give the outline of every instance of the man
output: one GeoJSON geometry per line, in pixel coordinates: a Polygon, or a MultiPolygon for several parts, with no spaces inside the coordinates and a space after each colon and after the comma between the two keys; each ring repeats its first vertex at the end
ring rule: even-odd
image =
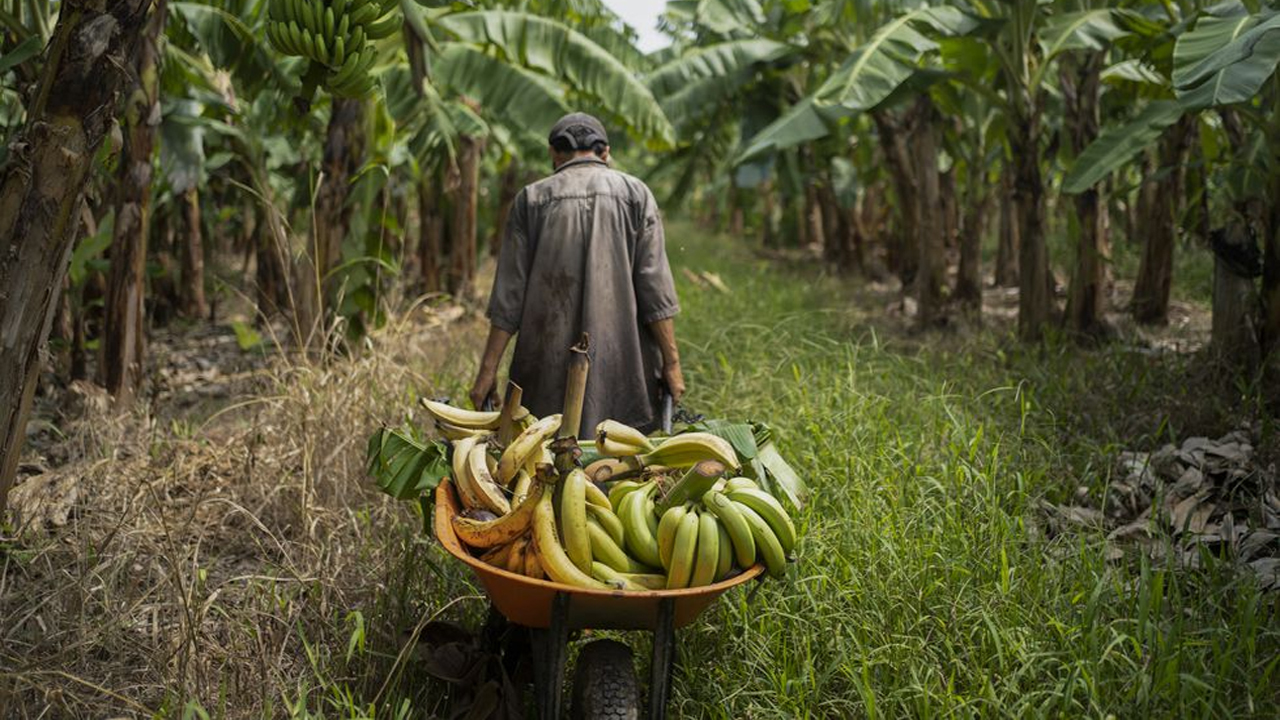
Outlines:
{"type": "Polygon", "coordinates": [[[655,199],[642,181],[609,168],[609,142],[603,125],[591,115],[573,113],[558,121],[548,137],[554,174],[521,190],[511,208],[487,314],[492,325],[470,398],[477,408],[495,396],[497,367],[510,340],[518,334],[509,377],[523,389],[522,403],[538,416],[562,412],[569,352],[584,331],[590,334],[590,367],[579,435],[589,436],[599,421],[612,418],[650,432],[659,425],[658,384],[660,377],[677,402],[685,391],[672,319],[680,310],[666,253],[663,227],[655,199]]]}

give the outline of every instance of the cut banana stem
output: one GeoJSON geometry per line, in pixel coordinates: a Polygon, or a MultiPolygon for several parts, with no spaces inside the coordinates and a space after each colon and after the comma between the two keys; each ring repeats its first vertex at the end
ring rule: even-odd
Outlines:
{"type": "Polygon", "coordinates": [[[707,460],[698,462],[692,466],[661,500],[656,503],[656,507],[659,514],[664,514],[670,508],[683,503],[700,498],[709,491],[723,473],[725,469],[724,465],[716,461],[707,460]]]}

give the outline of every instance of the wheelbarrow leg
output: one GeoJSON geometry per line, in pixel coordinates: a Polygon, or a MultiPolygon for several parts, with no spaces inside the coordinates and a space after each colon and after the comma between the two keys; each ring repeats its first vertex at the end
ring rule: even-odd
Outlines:
{"type": "Polygon", "coordinates": [[[561,713],[561,700],[567,651],[568,631],[567,617],[570,595],[558,592],[553,599],[550,627],[546,629],[531,629],[530,633],[533,645],[534,659],[535,687],[537,699],[538,716],[544,720],[559,720],[561,713]]]}
{"type": "Polygon", "coordinates": [[[674,610],[674,599],[667,598],[660,601],[658,611],[657,625],[654,631],[652,653],[649,707],[649,719],[654,720],[663,720],[669,696],[675,656],[674,610]]]}

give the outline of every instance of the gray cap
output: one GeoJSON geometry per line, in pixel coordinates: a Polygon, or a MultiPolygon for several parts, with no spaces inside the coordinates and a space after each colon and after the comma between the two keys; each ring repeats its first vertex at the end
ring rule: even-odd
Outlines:
{"type": "Polygon", "coordinates": [[[560,138],[567,140],[570,146],[576,150],[590,150],[595,142],[601,142],[608,145],[608,138],[604,126],[597,118],[585,113],[572,113],[563,117],[554,125],[549,134],[549,143],[554,144],[560,138]]]}

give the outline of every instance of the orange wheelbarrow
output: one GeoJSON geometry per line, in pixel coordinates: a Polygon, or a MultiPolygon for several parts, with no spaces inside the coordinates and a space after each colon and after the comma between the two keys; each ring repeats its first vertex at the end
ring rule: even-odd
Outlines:
{"type": "MultiPolygon", "coordinates": [[[[460,506],[450,480],[444,479],[437,488],[433,523],[437,540],[451,554],[472,568],[497,611],[509,621],[530,629],[539,717],[549,720],[561,717],[561,699],[570,630],[599,629],[652,631],[653,635],[648,717],[664,718],[670,687],[675,649],[674,630],[690,623],[726,591],[759,576],[764,568],[759,564],[721,582],[699,588],[635,592],[588,589],[523,576],[490,565],[471,555],[458,539],[450,522],[460,506]]],[[[599,717],[632,718],[640,717],[639,696],[629,650],[614,641],[595,641],[580,651],[574,687],[575,713],[598,716],[583,706],[600,708],[599,717]],[[595,645],[600,652],[588,652],[595,645]]]]}

